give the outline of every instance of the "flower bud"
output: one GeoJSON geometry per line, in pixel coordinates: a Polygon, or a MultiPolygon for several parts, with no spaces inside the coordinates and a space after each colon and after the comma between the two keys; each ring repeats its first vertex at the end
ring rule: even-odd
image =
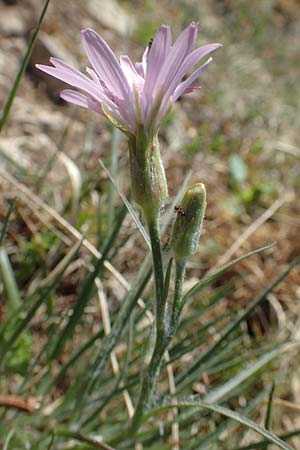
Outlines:
{"type": "Polygon", "coordinates": [[[130,160],[131,182],[133,198],[138,205],[141,206],[145,213],[159,210],[168,194],[167,184],[163,165],[160,153],[157,136],[149,138],[141,126],[136,135],[128,138],[130,160]]]}
{"type": "Polygon", "coordinates": [[[206,192],[204,184],[200,183],[195,183],[185,194],[181,204],[176,206],[177,216],[172,231],[170,244],[176,259],[186,258],[196,253],[206,207],[206,192]]]}

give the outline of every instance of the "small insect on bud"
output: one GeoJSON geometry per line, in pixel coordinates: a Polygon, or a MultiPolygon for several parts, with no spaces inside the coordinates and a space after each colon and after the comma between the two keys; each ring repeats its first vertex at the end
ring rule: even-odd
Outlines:
{"type": "Polygon", "coordinates": [[[176,205],[175,208],[177,215],[172,231],[170,244],[176,259],[186,258],[196,253],[206,207],[206,192],[204,184],[200,183],[196,183],[186,192],[180,205],[176,205]]]}
{"type": "Polygon", "coordinates": [[[174,211],[183,216],[185,215],[185,214],[184,210],[181,205],[176,205],[174,209],[176,210],[174,211]]]}
{"type": "Polygon", "coordinates": [[[153,43],[153,39],[152,37],[149,41],[148,46],[148,47],[149,52],[151,48],[153,43]]]}

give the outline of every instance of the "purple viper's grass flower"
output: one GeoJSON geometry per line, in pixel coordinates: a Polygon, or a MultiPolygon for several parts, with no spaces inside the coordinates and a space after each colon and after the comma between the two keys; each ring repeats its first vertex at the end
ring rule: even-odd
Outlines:
{"type": "Polygon", "coordinates": [[[109,46],[95,31],[88,29],[82,31],[82,38],[84,47],[92,67],[86,69],[87,76],[57,58],[49,58],[53,66],[37,65],[39,69],[67,83],[75,89],[67,89],[62,91],[60,95],[66,101],[90,109],[106,116],[118,127],[128,135],[135,136],[138,128],[142,126],[148,135],[155,135],[161,122],[177,99],[185,94],[198,90],[200,86],[191,86],[212,61],[211,57],[198,68],[199,61],[219,47],[219,43],[209,44],[195,49],[198,27],[196,23],[191,23],[179,36],[172,46],[171,30],[169,26],[162,25],[143,54],[142,61],[134,64],[127,55],[120,56],[119,61],[109,46]]]}

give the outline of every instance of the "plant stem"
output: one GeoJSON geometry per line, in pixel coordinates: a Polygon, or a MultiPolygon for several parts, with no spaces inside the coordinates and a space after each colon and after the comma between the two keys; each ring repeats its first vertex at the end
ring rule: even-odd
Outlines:
{"type": "Polygon", "coordinates": [[[163,286],[163,269],[162,260],[160,239],[159,232],[159,213],[154,212],[153,214],[147,214],[146,216],[147,224],[149,232],[151,244],[153,261],[155,279],[156,291],[156,297],[158,303],[162,296],[163,286]]]}
{"type": "Polygon", "coordinates": [[[182,299],[182,295],[183,283],[185,274],[186,258],[181,258],[176,260],[176,267],[175,284],[175,288],[173,301],[172,320],[172,330],[174,334],[177,327],[178,321],[183,305],[182,299]]]}
{"type": "Polygon", "coordinates": [[[144,210],[144,212],[149,232],[151,244],[156,298],[156,341],[150,362],[143,372],[139,398],[128,432],[129,436],[133,436],[139,428],[141,419],[143,415],[151,397],[159,376],[161,363],[164,353],[170,341],[169,322],[167,319],[167,304],[163,299],[164,275],[163,268],[161,247],[159,229],[159,210],[144,210]]]}
{"type": "Polygon", "coordinates": [[[138,429],[141,423],[141,420],[143,416],[151,398],[157,382],[159,376],[162,358],[169,342],[164,342],[164,344],[159,343],[157,338],[155,347],[149,364],[146,368],[143,374],[139,398],[135,411],[135,412],[129,427],[129,436],[134,436],[138,429]]]}
{"type": "Polygon", "coordinates": [[[162,255],[160,239],[159,228],[159,211],[144,211],[145,216],[149,232],[152,254],[155,286],[156,300],[156,309],[157,331],[159,333],[163,333],[165,325],[166,305],[163,301],[164,271],[163,270],[162,255]]]}

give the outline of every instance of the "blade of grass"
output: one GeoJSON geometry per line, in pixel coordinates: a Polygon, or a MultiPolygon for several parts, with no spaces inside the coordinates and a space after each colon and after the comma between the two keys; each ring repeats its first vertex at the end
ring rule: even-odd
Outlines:
{"type": "MultiPolygon", "coordinates": [[[[271,387],[268,402],[266,415],[265,422],[265,428],[270,431],[273,431],[271,430],[272,424],[272,412],[273,400],[273,396],[275,388],[275,384],[273,383],[271,387]]],[[[267,443],[263,446],[263,450],[268,450],[269,446],[269,443],[267,443]]]]}
{"type": "Polygon", "coordinates": [[[14,429],[13,431],[12,429],[8,434],[6,438],[4,443],[3,450],[8,450],[8,448],[10,441],[15,433],[14,429]]]}
{"type": "Polygon", "coordinates": [[[18,89],[23,76],[29,61],[33,47],[35,43],[36,39],[42,23],[48,7],[50,0],[46,0],[43,7],[36,27],[33,33],[28,46],[22,62],[20,68],[13,85],[2,113],[0,120],[0,133],[3,128],[8,118],[10,110],[18,89]]]}
{"type": "MultiPolygon", "coordinates": [[[[218,424],[215,430],[209,435],[200,441],[198,437],[195,439],[192,445],[188,445],[186,450],[206,450],[212,446],[213,444],[216,445],[218,444],[218,439],[225,431],[228,437],[232,433],[230,432],[234,432],[234,428],[236,428],[236,424],[231,419],[227,419],[218,424]]],[[[260,391],[253,399],[250,400],[244,408],[242,408],[241,413],[243,416],[247,416],[250,414],[258,407],[268,394],[269,386],[260,391]]]]}
{"type": "MultiPolygon", "coordinates": [[[[270,443],[268,440],[265,440],[245,446],[232,449],[230,450],[254,450],[259,449],[264,450],[266,445],[270,443]]],[[[281,440],[285,441],[300,434],[300,429],[296,429],[296,430],[280,434],[278,436],[281,440]]]]}
{"type": "Polygon", "coordinates": [[[255,364],[251,364],[243,370],[229,380],[229,381],[214,389],[208,394],[204,397],[204,401],[208,403],[214,403],[219,402],[225,400],[228,396],[233,394],[235,389],[242,384],[259,372],[262,368],[268,364],[276,358],[295,348],[298,344],[290,342],[290,343],[284,344],[275,349],[268,352],[261,357],[255,364]]]}
{"type": "Polygon", "coordinates": [[[144,227],[137,216],[137,215],[132,206],[129,202],[126,197],[121,191],[118,186],[115,180],[106,167],[101,159],[99,159],[99,163],[114,186],[122,200],[126,206],[132,218],[144,239],[146,243],[149,250],[151,249],[151,245],[149,237],[144,227]]]}
{"type": "Polygon", "coordinates": [[[9,223],[10,217],[13,211],[15,204],[16,198],[14,198],[10,203],[8,208],[2,228],[0,236],[0,247],[1,247],[4,241],[7,229],[9,223]]]}
{"type": "Polygon", "coordinates": [[[233,265],[244,260],[245,259],[263,251],[267,250],[273,247],[277,243],[272,243],[265,246],[258,248],[239,257],[227,263],[219,268],[214,272],[203,278],[190,289],[184,296],[183,303],[184,303],[190,298],[201,291],[205,287],[211,283],[211,282],[216,280],[218,276],[222,274],[225,270],[229,268],[233,265]]]}
{"type": "Polygon", "coordinates": [[[67,170],[71,182],[72,192],[71,220],[69,221],[73,224],[77,222],[78,214],[80,206],[80,195],[82,184],[82,178],[81,173],[78,167],[72,159],[68,157],[64,152],[58,152],[58,158],[64,165],[67,170]]]}
{"type": "Polygon", "coordinates": [[[13,270],[9,260],[8,256],[4,247],[0,247],[0,273],[4,287],[6,295],[6,316],[9,317],[13,315],[20,307],[22,304],[19,291],[13,270]]]}
{"type": "MultiPolygon", "coordinates": [[[[112,138],[111,149],[110,155],[111,154],[110,172],[111,172],[112,179],[116,179],[118,171],[118,151],[121,135],[120,130],[113,126],[112,138]]],[[[115,186],[111,183],[108,190],[108,200],[107,223],[107,231],[111,230],[113,226],[115,210],[115,186]]]]}
{"type": "Polygon", "coordinates": [[[271,387],[268,402],[266,415],[265,424],[265,428],[271,431],[272,417],[273,398],[274,393],[275,389],[275,384],[273,383],[271,387]]]}
{"type": "Polygon", "coordinates": [[[58,436],[68,437],[77,440],[81,442],[84,442],[89,444],[94,448],[105,450],[117,450],[112,447],[102,442],[92,438],[87,437],[79,433],[68,430],[58,429],[59,430],[54,430],[55,435],[58,436]]]}
{"type": "Polygon", "coordinates": [[[150,418],[175,407],[179,409],[194,408],[195,412],[197,408],[198,408],[214,412],[231,419],[243,425],[259,434],[265,438],[270,442],[276,444],[280,449],[285,450],[294,450],[293,448],[276,436],[264,428],[258,425],[249,418],[245,417],[238,413],[227,408],[213,404],[209,404],[197,399],[198,400],[179,401],[170,405],[165,405],[151,411],[144,415],[142,419],[142,423],[144,423],[150,418]]]}

